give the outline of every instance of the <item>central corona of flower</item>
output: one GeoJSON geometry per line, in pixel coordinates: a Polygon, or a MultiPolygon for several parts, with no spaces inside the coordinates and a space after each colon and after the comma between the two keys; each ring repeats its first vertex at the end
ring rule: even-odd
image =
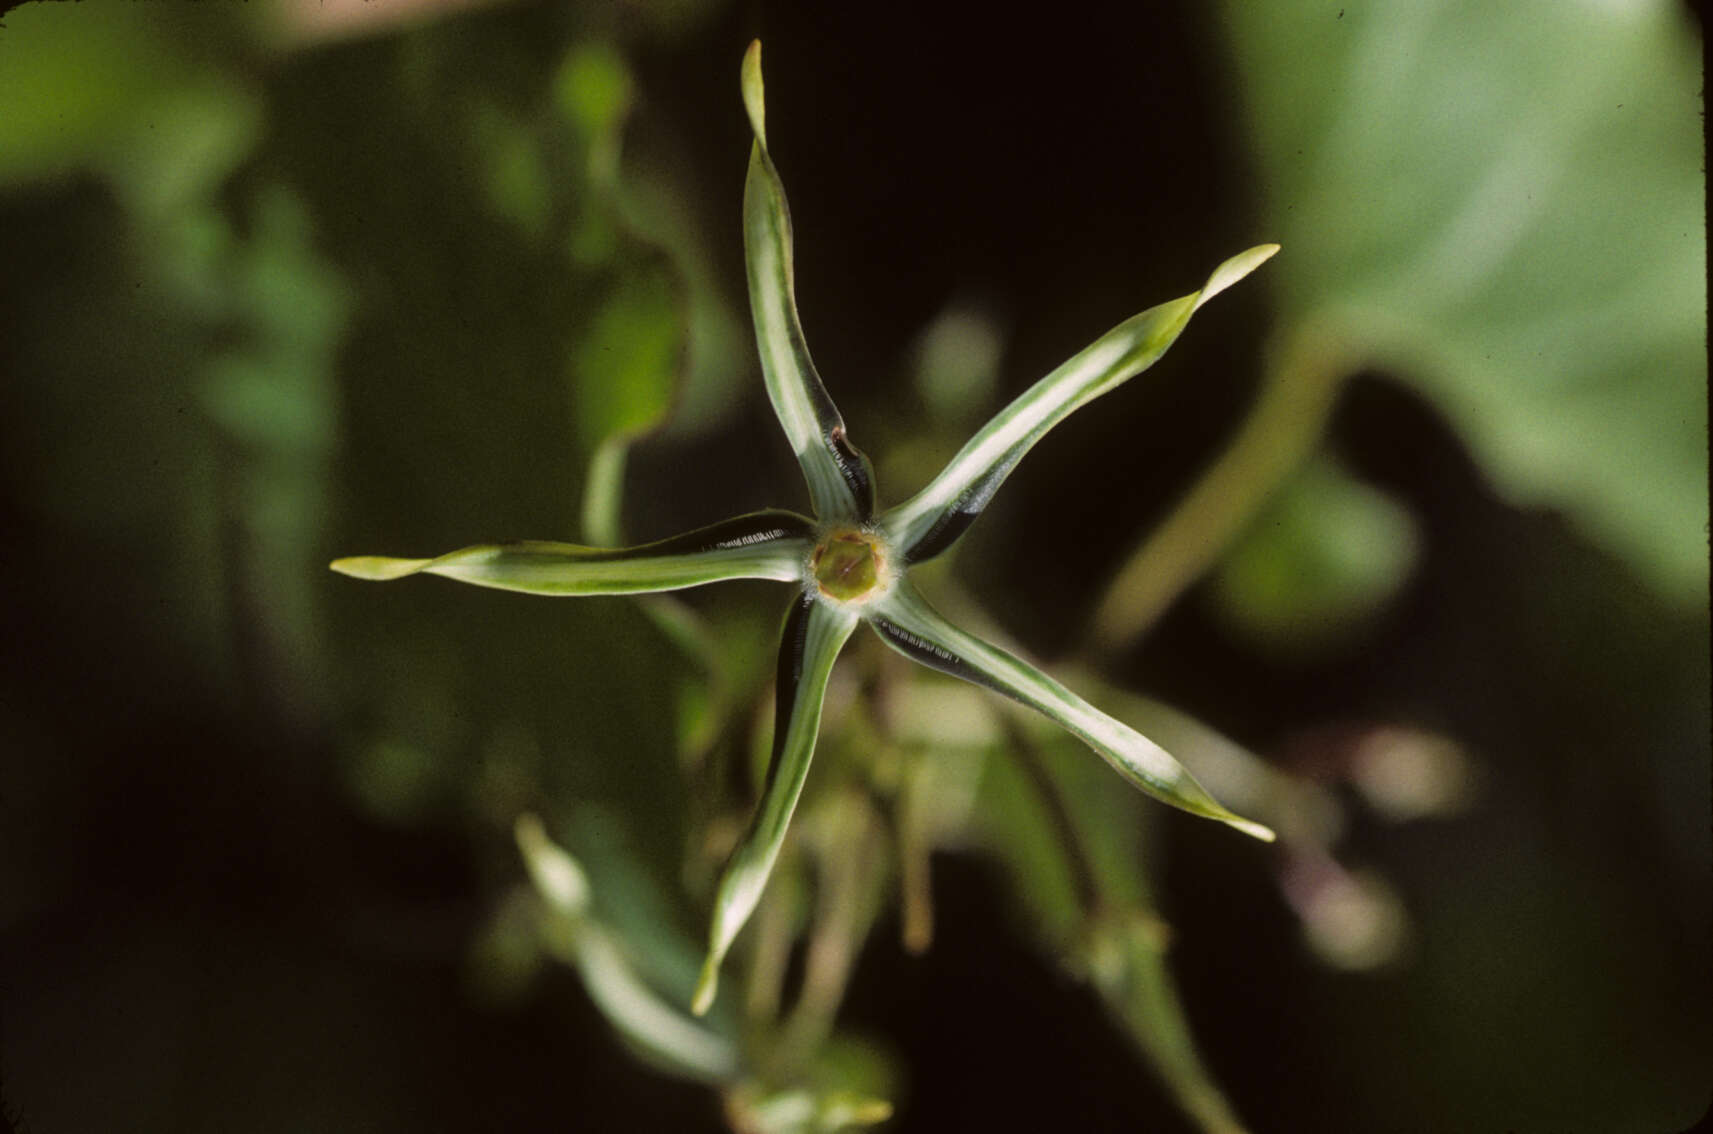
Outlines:
{"type": "Polygon", "coordinates": [[[809,560],[810,571],[821,594],[840,603],[856,602],[873,597],[883,589],[887,576],[885,554],[874,538],[858,530],[838,529],[828,534],[814,549],[809,560]]]}

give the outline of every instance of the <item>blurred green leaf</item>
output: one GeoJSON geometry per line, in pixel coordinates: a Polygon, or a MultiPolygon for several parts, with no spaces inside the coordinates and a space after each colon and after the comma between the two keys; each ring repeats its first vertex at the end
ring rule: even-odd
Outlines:
{"type": "Polygon", "coordinates": [[[74,5],[38,4],[7,12],[4,35],[0,37],[0,107],[0,183],[68,174],[102,152],[118,130],[133,125],[147,101],[179,86],[191,70],[155,21],[147,20],[140,6],[117,5],[95,17],[74,5]]]}
{"type": "Polygon", "coordinates": [[[142,4],[80,5],[41,4],[8,12],[0,49],[0,185],[49,180],[91,170],[107,174],[126,203],[142,216],[159,217],[206,194],[234,169],[259,137],[262,111],[254,92],[215,64],[204,43],[223,26],[220,15],[187,24],[142,4]]]}
{"type": "Polygon", "coordinates": [[[1421,0],[1293,0],[1225,5],[1274,234],[1290,249],[1274,279],[1290,326],[1312,329],[1316,351],[1389,370],[1414,384],[1448,414],[1503,490],[1520,502],[1563,509],[1671,598],[1704,598],[1707,574],[1703,188],[1695,38],[1680,5],[1659,0],[1616,2],[1421,0]]]}
{"type": "MultiPolygon", "coordinates": [[[[656,234],[627,214],[628,190],[619,178],[624,129],[634,98],[634,81],[623,55],[609,42],[591,41],[572,46],[553,76],[553,105],[571,129],[582,158],[575,175],[587,182],[576,195],[577,208],[566,245],[572,262],[585,270],[606,269],[616,274],[597,313],[580,327],[567,363],[579,436],[590,455],[580,514],[583,538],[598,546],[624,544],[624,480],[632,443],[663,427],[694,368],[695,310],[711,301],[686,265],[696,252],[681,238],[673,248],[657,242],[656,234]]],[[[674,695],[680,752],[689,762],[700,758],[716,736],[729,709],[719,658],[698,615],[680,603],[659,596],[639,602],[644,614],[702,671],[692,680],[678,682],[674,695]]]]}
{"type": "Polygon", "coordinates": [[[525,237],[538,242],[546,233],[553,199],[540,141],[533,130],[493,101],[479,97],[470,108],[467,127],[476,156],[476,167],[487,202],[495,214],[513,224],[525,237]]]}
{"type": "Polygon", "coordinates": [[[262,360],[244,354],[218,357],[210,361],[203,396],[204,409],[218,426],[229,435],[257,445],[289,448],[326,444],[330,423],[327,407],[280,380],[281,375],[262,360]]]}
{"type": "Polygon", "coordinates": [[[381,739],[365,745],[351,753],[345,772],[349,788],[370,814],[403,825],[419,822],[444,800],[447,788],[443,763],[435,753],[400,739],[381,739]]]}
{"type": "Polygon", "coordinates": [[[986,849],[1016,874],[1015,892],[1033,916],[1033,927],[1064,968],[1089,981],[1190,1117],[1208,1134],[1233,1134],[1244,1129],[1199,1057],[1167,960],[1171,929],[1155,915],[1147,875],[1149,818],[1135,793],[1112,792],[1103,771],[1070,736],[1019,714],[1008,753],[993,760],[983,784],[983,807],[975,814],[986,849]]]}
{"type": "MultiPolygon", "coordinates": [[[[661,990],[674,1005],[687,1004],[702,958],[701,941],[687,919],[682,896],[666,865],[650,861],[621,812],[599,803],[579,800],[572,809],[571,821],[564,825],[568,848],[588,874],[599,919],[631,949],[631,960],[644,978],[661,990]]],[[[716,1009],[712,1017],[722,1028],[733,1021],[716,1009]]]]}
{"type": "Polygon", "coordinates": [[[974,305],[958,303],[941,312],[923,332],[915,345],[915,385],[935,422],[961,434],[978,423],[977,417],[992,399],[998,380],[1003,345],[999,328],[990,316],[974,305]]]}
{"type": "Polygon", "coordinates": [[[185,87],[156,95],[128,130],[115,137],[103,163],[133,210],[146,217],[170,215],[179,206],[194,203],[213,193],[250,151],[262,133],[262,111],[257,98],[242,86],[210,73],[190,81],[185,87]]]}
{"type": "MultiPolygon", "coordinates": [[[[554,105],[573,127],[585,137],[593,150],[603,143],[616,146],[617,136],[634,99],[634,82],[622,55],[610,43],[591,42],[577,45],[568,53],[553,79],[554,105]]],[[[603,171],[592,161],[592,174],[603,171]]]]}
{"type": "Polygon", "coordinates": [[[618,436],[633,438],[657,426],[668,412],[679,373],[682,313],[672,284],[661,271],[640,271],[626,277],[605,300],[601,308],[571,352],[569,364],[578,429],[585,444],[592,450],[605,440],[618,436]]]}
{"type": "Polygon", "coordinates": [[[1286,653],[1309,654],[1348,638],[1397,591],[1412,570],[1418,541],[1409,513],[1385,494],[1352,478],[1329,458],[1313,459],[1271,503],[1224,560],[1213,581],[1212,595],[1221,613],[1241,631],[1267,646],[1286,653]]]}
{"type": "Polygon", "coordinates": [[[679,1076],[714,1083],[732,1080],[741,1068],[740,1054],[726,1031],[688,1018],[675,1004],[665,1001],[631,962],[636,946],[590,914],[590,881],[578,861],[549,838],[538,818],[528,813],[517,820],[514,833],[532,882],[544,903],[542,934],[547,947],[560,959],[576,967],[589,994],[623,1040],[643,1059],[679,1076]]]}
{"type": "Polygon", "coordinates": [[[319,558],[316,545],[327,505],[327,470],[337,426],[334,372],[339,345],[354,301],[349,285],[317,248],[313,219],[299,195],[280,184],[262,186],[250,210],[250,238],[233,246],[210,283],[222,287],[229,314],[243,329],[233,346],[213,349],[201,369],[198,399],[226,448],[231,506],[226,520],[244,535],[227,567],[241,577],[248,592],[267,596],[266,650],[276,663],[289,666],[295,683],[312,689],[319,673],[320,599],[308,565],[319,558]]]}

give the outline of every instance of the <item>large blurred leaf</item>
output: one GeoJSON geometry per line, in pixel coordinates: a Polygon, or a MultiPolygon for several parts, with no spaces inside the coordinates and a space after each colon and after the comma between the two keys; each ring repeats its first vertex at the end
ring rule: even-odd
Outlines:
{"type": "Polygon", "coordinates": [[[1274,280],[1292,328],[1310,329],[1296,350],[1382,366],[1416,385],[1449,415],[1503,490],[1522,503],[1561,508],[1672,598],[1705,593],[1707,505],[1704,235],[1696,44],[1679,5],[1660,0],[1517,0],[1296,0],[1256,5],[1235,0],[1226,6],[1271,219],[1266,229],[1289,249],[1274,280]]]}

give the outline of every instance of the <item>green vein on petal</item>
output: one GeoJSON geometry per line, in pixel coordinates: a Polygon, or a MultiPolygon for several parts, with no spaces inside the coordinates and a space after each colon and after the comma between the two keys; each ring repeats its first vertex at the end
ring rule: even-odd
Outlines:
{"type": "Polygon", "coordinates": [[[748,829],[725,867],[716,895],[709,937],[709,948],[693,1000],[693,1012],[705,1014],[716,996],[719,967],[734,938],[754,911],[777,858],[812,761],[827,683],[836,657],[857,623],[856,614],[806,596],[800,598],[786,619],[779,655],[775,728],[771,761],[762,794],[748,829]]]}
{"type": "Polygon", "coordinates": [[[890,593],[870,606],[865,617],[887,645],[919,663],[1004,694],[1044,714],[1084,741],[1131,783],[1161,801],[1200,816],[1217,820],[1259,839],[1272,842],[1274,831],[1225,809],[1163,748],[1127,725],[1102,712],[1035,667],[945,621],[907,580],[901,580],[890,593]]]}
{"type": "Polygon", "coordinates": [[[981,428],[927,487],[880,518],[884,529],[910,562],[921,562],[949,548],[974,521],[1017,463],[1045,434],[1072,412],[1151,366],[1171,346],[1196,310],[1206,301],[1246,276],[1278,251],[1278,244],[1256,246],[1221,263],[1198,291],[1147,310],[1123,322],[1032,386],[981,428]]]}
{"type": "Polygon", "coordinates": [[[549,596],[640,593],[674,590],[730,579],[747,578],[793,581],[801,577],[804,561],[812,546],[812,523],[801,515],[777,510],[748,514],[650,544],[627,548],[599,548],[545,541],[527,541],[469,547],[434,558],[418,559],[363,556],[338,559],[330,565],[334,571],[365,580],[388,581],[419,573],[432,574],[479,586],[549,596]]]}

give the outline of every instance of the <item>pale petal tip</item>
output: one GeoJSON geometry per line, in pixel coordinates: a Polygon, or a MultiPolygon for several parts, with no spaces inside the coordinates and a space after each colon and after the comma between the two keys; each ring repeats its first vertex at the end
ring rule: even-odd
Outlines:
{"type": "Polygon", "coordinates": [[[692,1000],[692,1012],[698,1017],[706,1015],[713,1003],[717,993],[720,959],[714,952],[710,952],[703,965],[692,1000]]]}
{"type": "Polygon", "coordinates": [[[1223,819],[1228,825],[1261,841],[1270,843],[1276,841],[1276,833],[1270,828],[1260,823],[1233,816],[1223,819]]]}
{"type": "Polygon", "coordinates": [[[751,42],[743,59],[741,84],[744,103],[754,134],[764,149],[766,148],[764,89],[761,67],[761,41],[757,39],[751,42]]]}
{"type": "Polygon", "coordinates": [[[852,1104],[849,1113],[852,1122],[859,1125],[875,1125],[890,1119],[893,1114],[893,1106],[888,1100],[878,1099],[861,1099],[852,1104]]]}
{"type": "Polygon", "coordinates": [[[532,881],[538,891],[557,910],[573,916],[581,915],[589,905],[590,887],[587,877],[575,859],[549,838],[541,821],[531,812],[519,816],[514,825],[514,836],[532,881]]]}
{"type": "Polygon", "coordinates": [[[1279,245],[1273,242],[1252,247],[1222,262],[1209,277],[1195,302],[1197,309],[1218,294],[1244,278],[1281,250],[1279,245]]]}
{"type": "Polygon", "coordinates": [[[351,577],[373,581],[387,581],[397,579],[419,571],[432,561],[425,559],[405,559],[377,556],[358,556],[338,559],[329,564],[331,570],[351,577]]]}

